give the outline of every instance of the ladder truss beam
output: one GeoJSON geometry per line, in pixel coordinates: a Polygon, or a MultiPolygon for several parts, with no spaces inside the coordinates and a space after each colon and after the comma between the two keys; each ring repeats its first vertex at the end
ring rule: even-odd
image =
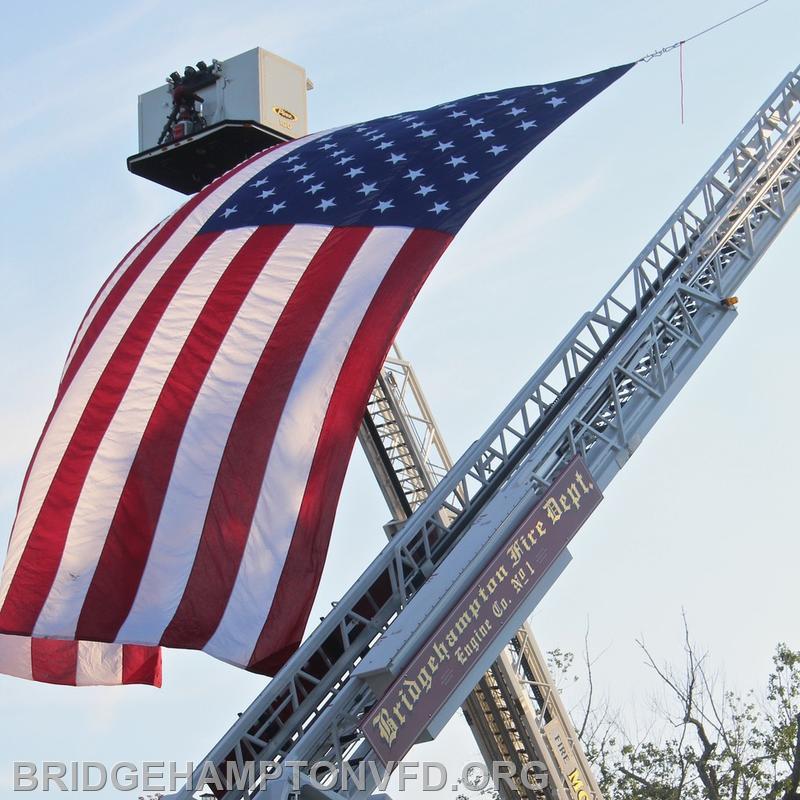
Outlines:
{"type": "MultiPolygon", "coordinates": [[[[513,508],[515,492],[542,493],[571,455],[582,454],[600,486],[606,486],[736,315],[726,302],[750,271],[800,203],[800,77],[797,72],[788,76],[593,311],[586,314],[483,436],[464,455],[209,755],[215,763],[275,760],[301,750],[313,738],[313,751],[341,759],[370,757],[357,730],[359,719],[374,700],[366,686],[347,680],[361,658],[461,538],[479,512],[490,506],[513,508]]],[[[228,791],[227,800],[242,794],[228,791]]]]}

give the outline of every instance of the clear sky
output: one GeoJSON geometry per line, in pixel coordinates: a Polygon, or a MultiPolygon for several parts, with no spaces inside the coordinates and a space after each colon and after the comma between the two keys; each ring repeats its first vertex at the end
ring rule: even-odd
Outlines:
{"type": "MultiPolygon", "coordinates": [[[[3,113],[0,117],[0,180],[3,184],[0,316],[0,543],[10,529],[23,472],[49,408],[73,332],[100,283],[134,241],[181,202],[181,196],[126,173],[125,158],[136,150],[136,95],[159,85],[170,71],[201,59],[226,58],[259,44],[303,65],[316,85],[308,98],[312,130],[417,108],[482,91],[570,77],[631,60],[706,27],[747,5],[729,0],[515,2],[218,2],[168,3],[143,0],[134,4],[40,2],[8,6],[0,33],[3,113]]],[[[798,261],[800,221],[793,220],[740,292],[740,318],[610,487],[605,501],[572,546],[574,561],[532,617],[542,647],[580,650],[588,620],[594,650],[604,653],[596,667],[596,684],[632,715],[648,716],[654,683],[633,642],[643,635],[657,655],[678,657],[683,608],[696,640],[710,651],[732,688],[762,685],[778,640],[800,649],[800,550],[796,503],[800,471],[793,453],[796,442],[798,261]]],[[[686,46],[686,123],[680,123],[677,53],[638,66],[535,150],[476,212],[440,263],[404,325],[398,342],[414,363],[454,456],[472,443],[583,312],[604,293],[784,75],[797,65],[798,0],[773,0],[751,15],[686,46]]],[[[9,797],[12,760],[199,761],[265,682],[198,653],[166,652],[164,689],[68,689],[0,678],[0,797],[9,797]]],[[[312,625],[378,551],[387,514],[363,456],[357,450],[346,483],[312,625]]],[[[419,748],[419,756],[462,762],[478,754],[458,718],[436,743],[419,748]]]]}

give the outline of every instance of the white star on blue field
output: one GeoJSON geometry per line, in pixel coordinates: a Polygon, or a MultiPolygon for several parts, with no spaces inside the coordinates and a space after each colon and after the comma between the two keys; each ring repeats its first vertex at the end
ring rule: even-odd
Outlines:
{"type": "Polygon", "coordinates": [[[544,86],[527,86],[468,97],[420,111],[405,113],[348,126],[309,141],[273,163],[228,198],[202,229],[206,232],[267,224],[317,224],[337,226],[402,226],[433,229],[454,234],[497,183],[518,163],[525,155],[571,115],[630,69],[629,64],[589,75],[544,86]]]}

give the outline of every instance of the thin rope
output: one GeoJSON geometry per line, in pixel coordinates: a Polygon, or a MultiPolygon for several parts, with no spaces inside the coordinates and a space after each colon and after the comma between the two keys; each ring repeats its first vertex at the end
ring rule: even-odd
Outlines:
{"type": "Polygon", "coordinates": [[[679,64],[680,86],[680,100],[681,124],[683,125],[685,121],[685,97],[684,74],[684,42],[681,42],[679,49],[679,64]]]}
{"type": "Polygon", "coordinates": [[[749,7],[703,30],[698,32],[687,38],[678,41],[668,46],[655,51],[640,58],[638,61],[645,62],[664,55],[673,50],[681,47],[686,43],[702,36],[740,17],[769,2],[769,0],[762,0],[749,7]]]}

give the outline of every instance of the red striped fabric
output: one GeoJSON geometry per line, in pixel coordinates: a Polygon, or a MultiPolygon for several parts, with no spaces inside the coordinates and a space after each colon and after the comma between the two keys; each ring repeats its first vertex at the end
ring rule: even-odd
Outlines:
{"type": "MultiPolygon", "coordinates": [[[[76,632],[78,638],[92,640],[117,631],[124,621],[133,601],[149,555],[149,550],[185,423],[201,385],[231,323],[267,258],[288,231],[284,226],[256,230],[232,260],[210,295],[171,370],[145,428],[140,445],[130,469],[82,609],[76,632]],[[131,541],[129,533],[134,529],[141,534],[131,541]]],[[[213,583],[205,590],[213,591],[213,583]]]]}
{"type": "Polygon", "coordinates": [[[434,231],[416,231],[405,243],[370,304],[342,367],[325,419],[289,549],[274,599],[251,659],[250,669],[272,675],[299,645],[301,631],[310,611],[327,552],[329,537],[317,535],[319,520],[331,525],[354,442],[352,433],[357,430],[377,374],[393,339],[392,332],[399,327],[408,309],[409,297],[413,300],[433,267],[449,243],[450,238],[434,231]],[[297,580],[313,589],[299,597],[293,586],[297,580]]]}
{"type": "MultiPolygon", "coordinates": [[[[195,237],[169,267],[137,313],[102,372],[86,403],[53,478],[50,488],[31,531],[18,570],[22,573],[35,571],[37,581],[34,587],[18,580],[11,586],[0,614],[0,624],[4,632],[22,634],[33,629],[52,588],[64,551],[77,501],[97,451],[140,363],[142,353],[166,307],[173,298],[177,289],[215,237],[195,237]]],[[[68,372],[65,381],[69,381],[74,373],[68,372]]],[[[75,635],[70,631],[60,635],[75,635]]]]}
{"type": "Polygon", "coordinates": [[[544,87],[519,87],[304,138],[258,154],[211,184],[134,245],[94,298],[71,345],[56,398],[26,474],[0,585],[0,672],[66,685],[160,683],[160,645],[197,649],[236,665],[272,675],[301,640],[325,560],[338,496],[369,393],[393,337],[420,288],[461,225],[495,185],[543,137],[629,68],[624,67],[544,87]]]}
{"type": "Polygon", "coordinates": [[[282,312],[274,331],[261,355],[239,406],[216,478],[196,558],[181,604],[161,640],[163,645],[170,646],[189,641],[201,649],[214,633],[222,617],[238,572],[265,469],[285,402],[309,342],[347,267],[369,233],[368,229],[354,228],[331,231],[311,261],[282,312]],[[275,375],[273,366],[279,356],[283,365],[280,374],[275,375]],[[222,530],[214,522],[225,515],[228,523],[222,530]]]}
{"type": "Polygon", "coordinates": [[[0,635],[0,673],[35,681],[68,686],[99,685],[107,686],[141,684],[160,687],[162,683],[162,661],[160,648],[134,645],[110,644],[0,635]]]}

